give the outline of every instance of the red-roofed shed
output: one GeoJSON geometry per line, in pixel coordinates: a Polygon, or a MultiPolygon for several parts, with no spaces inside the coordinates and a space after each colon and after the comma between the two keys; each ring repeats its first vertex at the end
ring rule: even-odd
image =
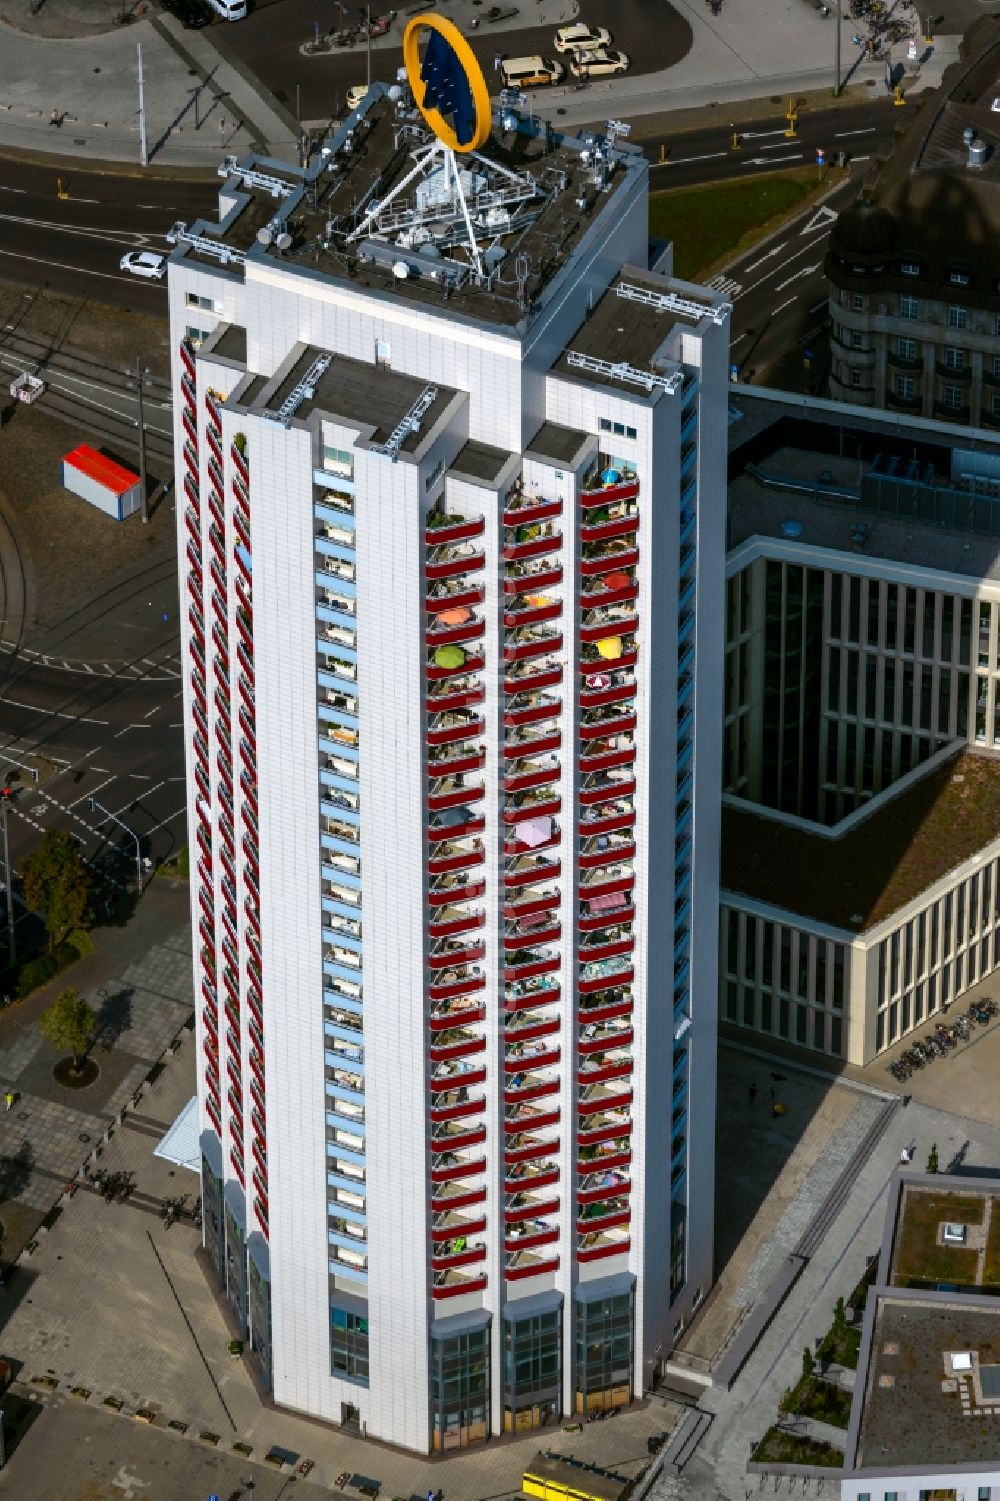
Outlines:
{"type": "Polygon", "coordinates": [[[106,514],[119,521],[141,508],[141,493],[139,476],[86,444],[82,444],[64,456],[62,463],[62,482],[65,488],[95,505],[106,514]]]}

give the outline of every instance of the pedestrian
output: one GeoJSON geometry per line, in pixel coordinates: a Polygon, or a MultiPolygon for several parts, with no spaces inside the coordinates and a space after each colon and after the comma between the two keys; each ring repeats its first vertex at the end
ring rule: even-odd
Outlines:
{"type": "Polygon", "coordinates": [[[754,1104],[757,1094],[757,1086],[755,1081],[752,1081],[749,1086],[749,1102],[751,1106],[754,1104]]]}
{"type": "Polygon", "coordinates": [[[62,124],[58,110],[53,109],[51,113],[49,123],[50,127],[58,127],[62,124]]]}
{"type": "Polygon", "coordinates": [[[435,1493],[433,1488],[429,1488],[427,1495],[427,1501],[435,1501],[435,1493]]]}
{"type": "Polygon", "coordinates": [[[902,1165],[906,1165],[910,1163],[912,1159],[912,1154],[908,1148],[904,1147],[900,1154],[900,1162],[902,1165]]]}
{"type": "Polygon", "coordinates": [[[10,1112],[15,1102],[15,1096],[12,1091],[8,1090],[4,1096],[6,1111],[10,1112]]]}

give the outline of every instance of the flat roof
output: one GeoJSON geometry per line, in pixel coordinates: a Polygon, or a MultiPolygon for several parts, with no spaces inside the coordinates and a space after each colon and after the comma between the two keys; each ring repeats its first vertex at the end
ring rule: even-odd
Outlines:
{"type": "Polygon", "coordinates": [[[888,1280],[892,1287],[980,1291],[1000,1296],[1000,1195],[990,1186],[981,1187],[973,1177],[963,1181],[961,1187],[908,1181],[903,1178],[890,1251],[888,1280]],[[947,1237],[944,1232],[945,1225],[955,1227],[947,1237]]]}
{"type": "Polygon", "coordinates": [[[1000,1302],[985,1301],[978,1307],[962,1301],[903,1299],[884,1292],[877,1295],[869,1363],[864,1376],[864,1393],[853,1469],[896,1469],[921,1466],[939,1471],[953,1465],[980,1465],[995,1470],[1000,1449],[1000,1402],[981,1399],[977,1367],[1000,1364],[1000,1302]],[[973,1357],[971,1373],[963,1376],[953,1370],[951,1354],[966,1353],[973,1357]]]}
{"type": "MultiPolygon", "coordinates": [[[[329,366],[314,382],[312,395],[304,398],[294,413],[293,420],[304,421],[316,410],[350,425],[375,428],[374,441],[384,441],[411,409],[430,383],[380,366],[333,354],[329,366]]],[[[255,409],[276,412],[314,364],[318,357],[331,353],[314,346],[306,346],[274,392],[262,400],[262,391],[256,395],[255,409]]],[[[420,420],[420,430],[410,432],[401,444],[401,452],[411,451],[416,448],[456,394],[453,388],[438,385],[434,402],[420,420]]]]}
{"type": "Polygon", "coordinates": [[[755,804],[743,807],[726,800],[723,807],[721,883],[724,889],[851,932],[864,932],[892,915],[1000,835],[1000,755],[969,749],[927,770],[904,790],[879,794],[868,816],[838,837],[835,826],[828,834],[783,823],[755,804]]]}
{"type": "Polygon", "coordinates": [[[492,487],[511,457],[509,452],[475,440],[469,440],[459,452],[449,470],[450,475],[482,482],[492,487]]]}
{"type": "MultiPolygon", "coordinates": [[[[572,256],[583,237],[600,218],[617,216],[624,187],[649,171],[642,152],[618,140],[606,149],[600,183],[594,153],[595,135],[562,136],[529,114],[513,129],[504,129],[497,114],[494,132],[478,153],[465,155],[459,164],[472,217],[480,224],[480,253],[489,246],[493,260],[483,281],[470,275],[470,260],[458,226],[435,221],[432,235],[413,214],[439,191],[442,181],[419,175],[402,187],[419,153],[434,141],[408,97],[396,107],[383,84],[374,84],[361,105],[338,130],[325,150],[305,170],[257,157],[244,158],[239,167],[296,184],[290,195],[274,197],[265,181],[248,179],[237,169],[226,195],[237,200],[222,224],[193,225],[197,233],[257,259],[277,259],[281,264],[382,291],[409,302],[427,303],[511,329],[527,323],[543,291],[572,256]],[[386,205],[379,220],[362,229],[362,223],[374,204],[386,205]],[[393,268],[406,260],[410,273],[402,279],[393,268]],[[267,225],[273,231],[267,245],[256,238],[267,225]],[[291,237],[279,249],[279,230],[291,237]]],[[[212,256],[182,243],[177,253],[210,264],[212,256]]],[[[440,172],[440,157],[428,158],[440,172]]]]}
{"type": "Polygon", "coordinates": [[[581,450],[586,446],[595,442],[593,435],[547,421],[543,423],[526,448],[526,455],[573,467],[581,450]]]}
{"type": "Polygon", "coordinates": [[[212,356],[228,360],[245,367],[247,358],[247,333],[245,327],[232,324],[225,324],[217,335],[211,351],[212,356]]]}
{"type": "MultiPolygon", "coordinates": [[[[705,315],[726,301],[721,293],[683,284],[636,266],[626,265],[621,269],[573,337],[554,368],[563,376],[600,384],[609,384],[607,375],[571,363],[570,352],[612,364],[623,363],[648,373],[662,373],[661,351],[678,324],[693,327],[701,320],[688,317],[675,306],[641,301],[620,294],[619,288],[634,288],[654,294],[676,294],[687,302],[696,302],[704,307],[705,315]]],[[[642,387],[628,382],[613,381],[614,388],[635,397],[645,395],[642,387]]]]}

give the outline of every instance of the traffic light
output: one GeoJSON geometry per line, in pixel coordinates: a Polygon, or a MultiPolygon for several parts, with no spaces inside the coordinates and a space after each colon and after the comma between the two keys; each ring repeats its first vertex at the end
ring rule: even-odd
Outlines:
{"type": "Polygon", "coordinates": [[[6,785],[0,790],[0,796],[4,801],[8,801],[12,800],[15,794],[15,790],[12,786],[6,785]]]}

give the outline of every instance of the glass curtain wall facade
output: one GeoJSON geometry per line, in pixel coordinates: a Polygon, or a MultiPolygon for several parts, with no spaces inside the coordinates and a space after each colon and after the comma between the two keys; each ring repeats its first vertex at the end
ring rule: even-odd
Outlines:
{"type": "Polygon", "coordinates": [[[505,1431],[523,1432],[557,1422],[562,1406],[562,1364],[561,1305],[544,1311],[518,1316],[515,1308],[503,1320],[503,1347],[502,1360],[505,1431]]]}
{"type": "Polygon", "coordinates": [[[845,1017],[847,945],[731,906],[721,907],[720,983],[722,1020],[838,1058],[845,1057],[845,1017]]]}
{"type": "Polygon", "coordinates": [[[486,1438],[489,1433],[490,1391],[490,1324],[475,1329],[448,1335],[432,1334],[430,1383],[433,1450],[440,1451],[454,1449],[486,1438]]]}
{"type": "Polygon", "coordinates": [[[575,1310],[576,1362],[576,1411],[583,1413],[598,1408],[606,1409],[626,1405],[631,1402],[634,1334],[634,1288],[589,1301],[578,1295],[575,1310]]]}

